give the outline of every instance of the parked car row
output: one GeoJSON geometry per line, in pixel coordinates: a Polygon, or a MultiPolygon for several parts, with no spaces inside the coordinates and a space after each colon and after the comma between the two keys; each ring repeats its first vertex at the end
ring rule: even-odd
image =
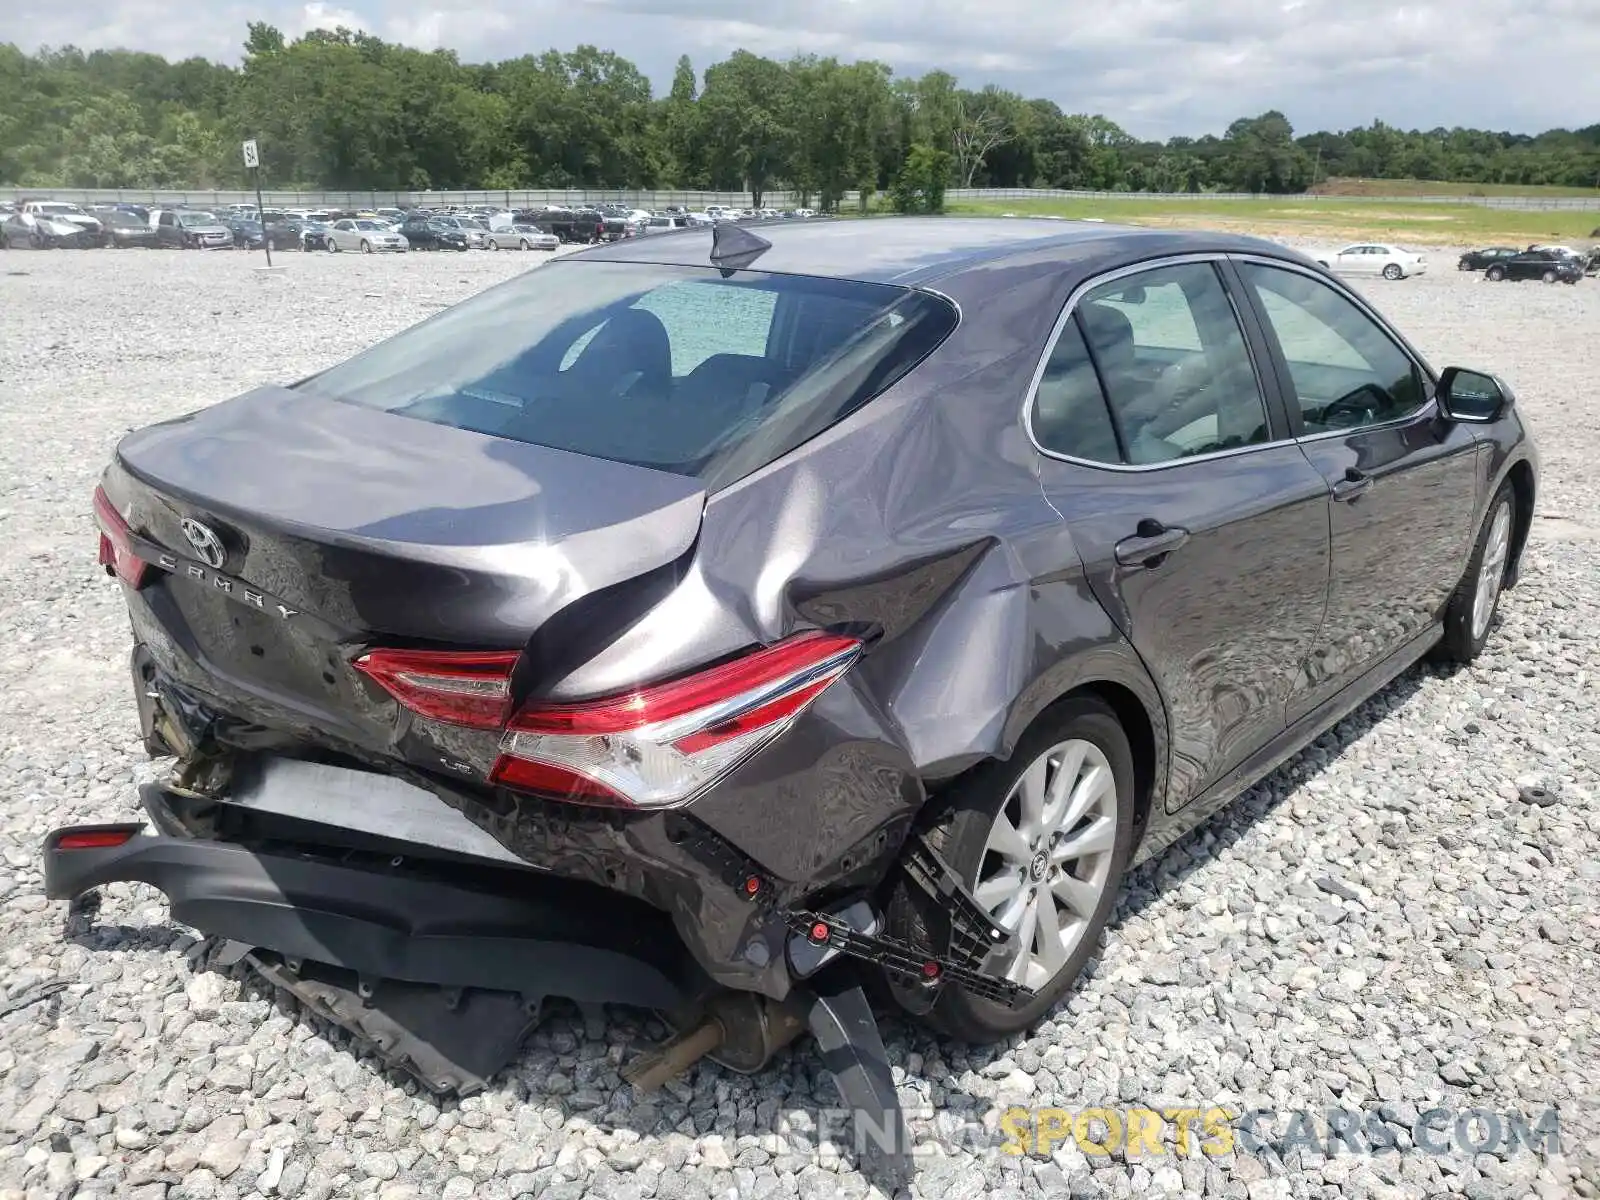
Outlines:
{"type": "Polygon", "coordinates": [[[557,206],[514,210],[492,206],[381,208],[351,211],[302,208],[258,210],[253,204],[233,204],[221,209],[160,208],[122,202],[85,208],[67,201],[31,200],[19,204],[0,204],[0,248],[113,248],[258,249],[372,253],[417,250],[553,250],[563,243],[589,244],[725,222],[816,218],[814,210],[738,209],[714,205],[697,212],[678,206],[652,212],[617,203],[580,208],[557,206]]]}
{"type": "Polygon", "coordinates": [[[1564,245],[1535,244],[1523,250],[1502,246],[1490,247],[1469,251],[1458,259],[1458,269],[1465,271],[1484,271],[1486,279],[1491,281],[1539,279],[1546,283],[1576,284],[1586,275],[1600,274],[1600,246],[1583,252],[1564,245]]]}

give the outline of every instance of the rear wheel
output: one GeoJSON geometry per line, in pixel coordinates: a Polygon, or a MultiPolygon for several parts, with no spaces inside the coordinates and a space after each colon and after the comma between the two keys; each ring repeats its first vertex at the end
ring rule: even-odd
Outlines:
{"type": "Polygon", "coordinates": [[[1404,272],[1400,265],[1395,263],[1390,263],[1384,267],[1382,274],[1384,278],[1392,281],[1402,279],[1404,272]]]}
{"type": "Polygon", "coordinates": [[[1447,606],[1444,619],[1444,634],[1433,656],[1443,661],[1465,664],[1476,659],[1486,643],[1508,571],[1515,520],[1515,498],[1509,482],[1502,484],[1490,505],[1465,573],[1447,606]]]}
{"type": "MultiPolygon", "coordinates": [[[[1060,1000],[1096,949],[1133,847],[1133,762],[1128,740],[1111,709],[1095,697],[1077,696],[1061,701],[1040,717],[1020,741],[1010,759],[981,766],[942,800],[944,809],[927,834],[986,910],[1016,933],[1016,951],[1002,973],[1036,992],[1031,1002],[1014,1010],[954,986],[944,989],[927,1020],[945,1033],[972,1042],[990,1042],[1030,1027],[1060,1000]]],[[[907,884],[891,901],[889,918],[893,933],[943,952],[948,946],[950,929],[945,911],[907,884]]]]}
{"type": "Polygon", "coordinates": [[[1486,273],[1486,278],[1491,281],[1500,281],[1504,279],[1506,274],[1504,268],[1499,266],[1493,266],[1488,269],[1486,273]]]}

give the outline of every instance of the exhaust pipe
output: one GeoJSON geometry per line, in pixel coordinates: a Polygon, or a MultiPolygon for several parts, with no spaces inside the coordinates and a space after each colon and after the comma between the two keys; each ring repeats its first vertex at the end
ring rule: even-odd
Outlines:
{"type": "Polygon", "coordinates": [[[666,1041],[641,1054],[621,1070],[622,1077],[642,1093],[654,1091],[707,1056],[737,1073],[752,1074],[764,1068],[775,1054],[807,1029],[806,1006],[796,998],[781,1002],[752,993],[728,990],[713,994],[678,1020],[663,1016],[676,1031],[666,1041]]]}

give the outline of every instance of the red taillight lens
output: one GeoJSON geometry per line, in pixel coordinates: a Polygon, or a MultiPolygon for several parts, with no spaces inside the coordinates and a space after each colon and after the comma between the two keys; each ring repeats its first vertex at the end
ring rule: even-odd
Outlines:
{"type": "Polygon", "coordinates": [[[781,734],[795,718],[854,663],[863,648],[860,640],[835,634],[809,632],[681,679],[590,702],[530,705],[510,714],[510,680],[518,652],[445,652],[374,649],[352,664],[414,713],[433,720],[482,729],[505,729],[490,781],[506,787],[584,803],[666,808],[684,801],[781,734]]]}
{"type": "Polygon", "coordinates": [[[354,667],[384,688],[409,710],[429,719],[477,728],[500,729],[509,713],[511,671],[519,656],[518,651],[442,652],[375,649],[354,660],[354,667]]]}
{"type": "Polygon", "coordinates": [[[137,556],[132,547],[132,533],[128,524],[112,504],[102,486],[97,486],[94,495],[94,512],[100,535],[98,563],[109,568],[126,583],[135,588],[140,587],[149,568],[148,564],[137,556]]]}
{"type": "Polygon", "coordinates": [[[133,838],[138,831],[136,827],[104,830],[84,830],[63,834],[55,843],[55,848],[63,850],[79,850],[109,848],[124,845],[133,838]]]}
{"type": "Polygon", "coordinates": [[[491,778],[499,784],[580,801],[617,803],[640,807],[664,807],[681,803],[771,741],[858,659],[863,644],[855,638],[811,631],[685,678],[588,703],[533,705],[516,713],[509,722],[491,778]]]}

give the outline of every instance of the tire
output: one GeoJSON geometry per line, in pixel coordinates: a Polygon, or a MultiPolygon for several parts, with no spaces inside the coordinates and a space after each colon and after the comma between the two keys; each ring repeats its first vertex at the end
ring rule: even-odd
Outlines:
{"type": "Polygon", "coordinates": [[[1473,661],[1481,652],[1488,639],[1510,564],[1510,553],[1516,525],[1516,499],[1508,481],[1498,489],[1488,509],[1463,576],[1446,607],[1443,636],[1432,653],[1434,660],[1464,665],[1473,661]]]}
{"type": "Polygon", "coordinates": [[[1491,281],[1497,282],[1503,280],[1506,275],[1504,268],[1500,266],[1491,266],[1486,272],[1485,278],[1491,281]]]}
{"type": "Polygon", "coordinates": [[[487,240],[486,244],[486,248],[492,251],[498,251],[500,248],[498,241],[492,238],[487,240]]]}
{"type": "Polygon", "coordinates": [[[339,253],[339,248],[336,242],[330,237],[326,237],[324,240],[325,249],[330,253],[339,253]]]}
{"type": "Polygon", "coordinates": [[[1552,270],[1547,270],[1541,275],[1542,282],[1549,284],[1553,284],[1558,281],[1558,276],[1556,272],[1552,270]]]}
{"type": "Polygon", "coordinates": [[[361,243],[361,252],[369,255],[373,253],[373,248],[369,241],[363,239],[361,243]]]}
{"type": "Polygon", "coordinates": [[[1469,263],[1464,260],[1460,260],[1458,263],[1458,271],[1470,271],[1472,268],[1469,263]]]}
{"type": "Polygon", "coordinates": [[[519,240],[519,250],[525,252],[529,251],[529,244],[525,239],[519,240]]]}
{"type": "MultiPolygon", "coordinates": [[[[1032,952],[1045,944],[1037,934],[1021,952],[1036,961],[1021,970],[1015,957],[1009,970],[1037,992],[1030,1002],[1014,1010],[948,985],[924,1020],[948,1036],[974,1043],[993,1042],[1031,1027],[1059,1002],[1098,947],[1099,937],[1112,910],[1134,843],[1134,767],[1129,743],[1112,710],[1096,697],[1074,695],[1047,709],[1021,738],[1009,760],[984,763],[934,802],[941,808],[927,832],[930,841],[992,912],[1002,915],[1008,906],[1022,905],[1010,919],[1037,930],[1038,915],[1030,922],[1026,904],[1053,871],[1079,877],[1086,887],[1073,890],[1084,898],[1075,917],[1063,900],[1057,913],[1054,887],[1042,889],[1059,926],[1071,922],[1071,945],[1060,947],[1060,961],[1048,965],[1032,952]],[[1024,821],[1022,805],[1023,778],[1043,766],[1042,780],[1052,780],[1051,765],[1060,763],[1064,747],[1083,764],[1073,775],[1081,783],[1092,778],[1085,771],[1109,771],[1112,812],[1107,814],[1103,794],[1082,817],[1078,830],[1097,828],[1105,848],[1052,869],[1038,838],[1028,838],[1029,857],[998,854],[989,841],[1003,814],[1013,834],[1024,821]],[[1009,898],[994,898],[1007,887],[1015,889],[1009,898]],[[1013,885],[1009,873],[1014,862],[1019,876],[1013,885]]],[[[946,950],[950,932],[946,910],[907,881],[892,895],[887,913],[890,932],[919,946],[946,950]]]]}
{"type": "Polygon", "coordinates": [[[1403,270],[1399,264],[1391,263],[1384,267],[1382,274],[1384,278],[1392,281],[1401,279],[1404,275],[1403,270]]]}

